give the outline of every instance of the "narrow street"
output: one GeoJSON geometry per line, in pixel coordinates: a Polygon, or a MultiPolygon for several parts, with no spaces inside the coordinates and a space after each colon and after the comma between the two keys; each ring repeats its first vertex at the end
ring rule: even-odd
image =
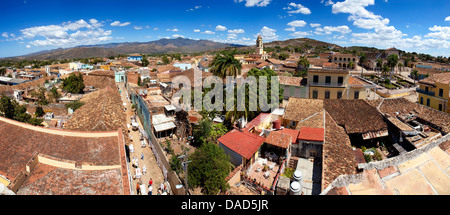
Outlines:
{"type": "MultiPolygon", "coordinates": [[[[139,183],[143,186],[140,187],[146,187],[143,194],[141,189],[141,195],[148,195],[148,190],[149,180],[152,179],[153,181],[153,190],[152,195],[158,195],[158,189],[160,184],[164,182],[164,178],[161,170],[158,165],[155,157],[151,149],[145,140],[145,146],[141,146],[140,135],[139,130],[133,131],[130,125],[129,129],[130,133],[129,132],[132,146],[133,144],[134,152],[130,152],[130,161],[129,166],[132,177],[131,186],[133,195],[137,195],[137,183],[139,183]],[[139,169],[142,174],[139,178],[135,178],[136,174],[136,169],[139,169]],[[133,167],[133,159],[137,160],[137,168],[133,167]],[[143,159],[141,157],[143,154],[143,159]],[[146,171],[144,172],[144,168],[146,171]]],[[[131,101],[128,101],[127,96],[126,89],[123,83],[119,83],[118,85],[121,92],[121,96],[123,103],[126,103],[125,107],[126,119],[129,126],[131,123],[131,117],[134,113],[131,107],[132,106],[131,101]]],[[[137,121],[142,129],[142,124],[137,116],[137,121]]]]}

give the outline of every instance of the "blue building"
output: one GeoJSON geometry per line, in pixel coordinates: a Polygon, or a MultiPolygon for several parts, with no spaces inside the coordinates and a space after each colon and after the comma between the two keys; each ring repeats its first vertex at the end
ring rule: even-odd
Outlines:
{"type": "Polygon", "coordinates": [[[128,59],[126,60],[131,61],[140,61],[144,58],[142,56],[138,55],[132,55],[126,58],[128,59]]]}
{"type": "Polygon", "coordinates": [[[192,65],[189,63],[176,63],[172,65],[176,67],[177,67],[183,70],[187,70],[192,68],[192,65]]]}
{"type": "Polygon", "coordinates": [[[113,72],[115,73],[115,82],[126,82],[125,70],[124,72],[124,70],[121,70],[113,72]]]}

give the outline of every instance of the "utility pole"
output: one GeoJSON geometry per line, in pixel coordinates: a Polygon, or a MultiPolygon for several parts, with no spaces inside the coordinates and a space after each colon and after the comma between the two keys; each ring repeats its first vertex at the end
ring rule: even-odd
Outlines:
{"type": "MultiPolygon", "coordinates": [[[[190,161],[184,161],[181,163],[183,168],[184,166],[185,168],[185,182],[186,192],[188,192],[188,163],[192,162],[190,161]]],[[[182,160],[186,160],[187,158],[186,154],[184,155],[179,156],[176,158],[180,159],[185,158],[182,160]]]]}

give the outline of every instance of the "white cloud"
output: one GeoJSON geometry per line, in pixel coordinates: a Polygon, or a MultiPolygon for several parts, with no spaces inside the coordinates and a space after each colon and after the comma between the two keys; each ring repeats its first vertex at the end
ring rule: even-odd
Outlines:
{"type": "Polygon", "coordinates": [[[316,28],[314,27],[319,27],[322,25],[318,23],[310,23],[310,26],[316,28]]]}
{"type": "Polygon", "coordinates": [[[227,39],[229,40],[232,39],[236,39],[237,38],[237,34],[235,34],[231,33],[227,35],[227,39]]]}
{"type": "Polygon", "coordinates": [[[141,30],[142,28],[142,26],[134,26],[134,29],[137,30],[141,30]]]}
{"type": "Polygon", "coordinates": [[[193,11],[197,9],[199,9],[203,6],[194,6],[196,7],[186,10],[186,11],[190,12],[188,11],[193,11]]]}
{"type": "Polygon", "coordinates": [[[3,34],[2,32],[2,36],[6,38],[8,38],[9,37],[7,32],[4,32],[3,34]]]}
{"type": "Polygon", "coordinates": [[[171,31],[176,32],[181,31],[179,29],[175,28],[173,29],[166,29],[166,31],[171,31]]]}
{"type": "Polygon", "coordinates": [[[290,35],[298,38],[299,37],[305,37],[311,34],[307,32],[298,31],[296,32],[295,32],[291,34],[288,35],[290,35]]]}
{"type": "Polygon", "coordinates": [[[200,30],[198,29],[194,29],[194,32],[200,32],[200,30]]]}
{"type": "Polygon", "coordinates": [[[446,27],[438,26],[434,25],[434,26],[429,28],[430,31],[432,31],[432,33],[428,33],[428,34],[423,37],[425,37],[429,38],[429,37],[442,40],[450,40],[450,27],[446,27]]]}
{"type": "Polygon", "coordinates": [[[343,25],[341,26],[335,26],[337,27],[329,26],[319,27],[315,29],[315,34],[322,35],[329,35],[333,33],[334,32],[338,32],[342,34],[346,34],[351,32],[351,31],[348,26],[343,25]]]}
{"type": "Polygon", "coordinates": [[[445,18],[445,21],[450,21],[450,16],[449,16],[445,18]]]}
{"type": "Polygon", "coordinates": [[[109,25],[114,26],[120,26],[121,27],[126,26],[132,23],[130,22],[121,23],[120,21],[115,21],[113,22],[109,25]]]}
{"type": "Polygon", "coordinates": [[[269,3],[270,5],[271,0],[235,0],[235,3],[239,2],[240,3],[244,1],[246,2],[245,6],[248,7],[255,7],[253,6],[262,7],[266,7],[269,3]]]}
{"type": "Polygon", "coordinates": [[[216,33],[208,30],[204,31],[206,32],[202,32],[200,33],[207,34],[214,34],[216,33]]]}
{"type": "Polygon", "coordinates": [[[241,29],[236,29],[232,30],[228,30],[228,33],[232,33],[237,34],[245,33],[245,30],[241,29]]]}
{"type": "Polygon", "coordinates": [[[176,34],[171,36],[174,38],[178,38],[179,37],[184,38],[184,36],[182,35],[176,34]]]}
{"type": "Polygon", "coordinates": [[[50,46],[61,47],[65,48],[70,47],[81,45],[86,45],[99,44],[97,43],[108,41],[112,39],[110,30],[107,31],[101,28],[102,24],[94,19],[90,19],[88,23],[82,19],[75,22],[65,22],[59,25],[54,25],[40,26],[32,27],[20,30],[23,36],[17,38],[36,39],[28,43],[35,46],[50,46]]]}
{"type": "Polygon", "coordinates": [[[31,45],[26,45],[26,48],[31,48],[31,45]]]}
{"type": "Polygon", "coordinates": [[[226,27],[221,25],[217,25],[215,29],[217,31],[224,31],[228,29],[226,27]]]}
{"type": "Polygon", "coordinates": [[[311,14],[311,13],[310,9],[300,4],[292,3],[287,4],[290,6],[284,8],[282,9],[288,10],[288,13],[298,14],[299,13],[306,15],[311,14]]]}
{"type": "Polygon", "coordinates": [[[277,31],[274,29],[272,29],[268,27],[264,26],[260,31],[259,33],[265,41],[273,41],[278,39],[278,35],[275,32],[277,31]]]}
{"type": "Polygon", "coordinates": [[[293,31],[294,32],[295,31],[295,27],[291,27],[289,28],[285,28],[285,31],[293,31]]]}
{"type": "Polygon", "coordinates": [[[295,20],[290,22],[286,25],[288,25],[292,27],[304,27],[307,23],[305,21],[301,20],[295,20]]]}

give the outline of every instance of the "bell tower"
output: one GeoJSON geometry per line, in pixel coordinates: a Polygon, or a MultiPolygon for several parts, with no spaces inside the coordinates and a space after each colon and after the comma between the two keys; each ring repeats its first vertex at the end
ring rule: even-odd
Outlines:
{"type": "Polygon", "coordinates": [[[256,48],[255,53],[258,54],[263,55],[264,51],[263,50],[263,43],[261,35],[260,34],[257,38],[256,43],[256,48]]]}

